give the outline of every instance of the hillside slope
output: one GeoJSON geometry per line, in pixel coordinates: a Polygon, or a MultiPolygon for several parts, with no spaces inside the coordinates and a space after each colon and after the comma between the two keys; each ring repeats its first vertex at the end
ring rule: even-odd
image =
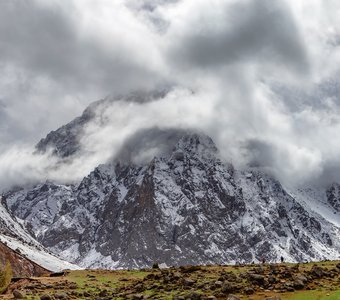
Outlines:
{"type": "Polygon", "coordinates": [[[25,256],[21,255],[19,251],[14,251],[4,243],[0,242],[0,263],[3,267],[8,260],[11,265],[13,272],[14,276],[24,277],[39,276],[49,273],[50,271],[44,268],[32,261],[26,258],[25,256]]]}

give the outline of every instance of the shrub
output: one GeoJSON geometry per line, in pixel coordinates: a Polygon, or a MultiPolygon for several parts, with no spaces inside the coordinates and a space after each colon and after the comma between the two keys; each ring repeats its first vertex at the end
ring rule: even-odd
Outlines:
{"type": "Polygon", "coordinates": [[[9,261],[7,261],[5,267],[1,270],[0,271],[0,294],[4,293],[7,289],[11,281],[13,275],[11,265],[9,261]]]}

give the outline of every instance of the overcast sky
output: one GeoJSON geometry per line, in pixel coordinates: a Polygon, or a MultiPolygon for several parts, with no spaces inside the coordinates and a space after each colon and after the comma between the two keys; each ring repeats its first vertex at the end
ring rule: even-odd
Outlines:
{"type": "MultiPolygon", "coordinates": [[[[53,162],[31,156],[32,148],[42,137],[81,114],[88,104],[109,95],[123,94],[135,90],[150,90],[167,85],[177,87],[171,95],[160,102],[107,108],[105,115],[113,120],[103,129],[96,122],[87,129],[90,134],[82,139],[86,147],[96,147],[96,155],[77,176],[83,176],[100,162],[99,158],[110,156],[110,151],[139,129],[155,126],[166,127],[197,128],[206,132],[214,138],[225,158],[239,164],[261,165],[273,171],[283,180],[292,178],[298,182],[313,180],[340,181],[340,86],[339,82],[340,50],[340,2],[336,0],[102,0],[87,0],[47,1],[43,0],[0,0],[0,164],[0,185],[7,186],[17,180],[24,180],[36,172],[36,177],[48,176],[45,167],[53,162]]],[[[84,166],[83,158],[76,164],[84,166]]]]}

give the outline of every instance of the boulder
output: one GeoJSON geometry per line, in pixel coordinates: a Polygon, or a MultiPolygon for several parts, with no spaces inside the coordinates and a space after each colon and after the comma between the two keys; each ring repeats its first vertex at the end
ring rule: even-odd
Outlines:
{"type": "Polygon", "coordinates": [[[55,299],[59,299],[64,300],[69,299],[68,295],[67,294],[62,292],[63,293],[55,293],[54,296],[55,299]]]}
{"type": "Polygon", "coordinates": [[[266,276],[257,274],[249,273],[248,275],[248,279],[252,282],[257,284],[258,285],[262,285],[260,286],[264,285],[265,281],[265,277],[266,276]]]}
{"type": "Polygon", "coordinates": [[[78,289],[78,285],[76,283],[72,283],[67,287],[72,290],[78,289]]]}
{"type": "Polygon", "coordinates": [[[14,290],[13,291],[13,295],[15,299],[25,299],[26,297],[22,292],[16,289],[14,290]]]}
{"type": "Polygon", "coordinates": [[[299,265],[300,267],[299,263],[295,264],[294,266],[290,267],[291,272],[296,272],[294,273],[299,272],[299,265]]]}
{"type": "Polygon", "coordinates": [[[240,300],[240,298],[239,298],[234,295],[230,294],[229,296],[228,294],[227,300],[240,300]]]}
{"type": "Polygon", "coordinates": [[[245,287],[244,289],[244,293],[247,295],[251,295],[254,294],[254,289],[250,287],[245,287]]]}
{"type": "Polygon", "coordinates": [[[155,269],[159,269],[159,264],[157,263],[153,263],[152,268],[155,269]]]}
{"type": "Polygon", "coordinates": [[[192,286],[194,285],[196,281],[192,279],[188,278],[183,278],[182,282],[184,286],[192,286]]]}
{"type": "Polygon", "coordinates": [[[308,278],[302,274],[296,274],[298,275],[294,276],[294,280],[301,280],[305,285],[308,281],[308,278]]]}
{"type": "Polygon", "coordinates": [[[184,296],[176,295],[174,297],[173,295],[173,300],[185,300],[185,297],[184,296]]]}
{"type": "Polygon", "coordinates": [[[304,288],[305,287],[305,283],[303,281],[299,279],[295,279],[292,284],[293,288],[297,290],[300,290],[304,288]]]}
{"type": "Polygon", "coordinates": [[[277,278],[274,276],[273,275],[269,275],[268,278],[268,282],[271,284],[275,284],[277,282],[277,278]]]}
{"type": "Polygon", "coordinates": [[[202,298],[202,294],[198,293],[200,292],[194,291],[192,292],[191,292],[185,296],[185,299],[196,300],[201,300],[202,298]]]}
{"type": "Polygon", "coordinates": [[[235,286],[231,283],[227,281],[225,281],[222,286],[221,289],[222,292],[225,293],[229,293],[235,291],[235,286]]]}
{"type": "Polygon", "coordinates": [[[310,274],[315,278],[321,278],[323,277],[325,273],[322,267],[315,265],[314,264],[310,272],[310,274]]]}
{"type": "Polygon", "coordinates": [[[98,294],[99,297],[107,297],[108,296],[108,292],[105,288],[104,290],[101,290],[98,294]]]}
{"type": "Polygon", "coordinates": [[[238,279],[237,275],[235,273],[231,272],[227,273],[224,275],[225,280],[229,281],[230,282],[236,282],[238,279]]]}

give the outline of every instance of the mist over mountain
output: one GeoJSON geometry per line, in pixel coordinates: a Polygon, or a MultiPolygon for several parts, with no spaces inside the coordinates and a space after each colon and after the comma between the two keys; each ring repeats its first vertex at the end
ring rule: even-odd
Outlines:
{"type": "MultiPolygon", "coordinates": [[[[8,210],[22,222],[33,238],[62,259],[85,268],[134,268],[149,267],[156,261],[164,263],[168,266],[192,264],[250,263],[263,257],[272,262],[278,261],[282,255],[286,260],[300,262],[308,260],[337,259],[340,255],[340,245],[338,239],[340,232],[339,214],[340,192],[339,184],[330,185],[326,188],[310,187],[292,190],[283,186],[274,177],[255,165],[242,170],[236,169],[234,165],[223,161],[219,151],[212,139],[203,133],[187,130],[151,128],[138,131],[128,139],[114,157],[97,167],[85,177],[71,184],[62,184],[51,181],[41,182],[30,187],[24,187],[2,194],[8,210]]],[[[77,118],[66,126],[52,132],[36,146],[40,152],[50,146],[50,152],[60,158],[60,164],[65,164],[76,152],[68,150],[67,145],[73,150],[77,138],[69,139],[70,135],[63,135],[65,128],[71,132],[82,132],[83,118],[77,118]]]]}
{"type": "Polygon", "coordinates": [[[8,187],[50,179],[72,182],[78,180],[99,164],[115,156],[126,140],[140,130],[156,127],[161,128],[193,129],[204,132],[213,138],[225,161],[232,161],[241,168],[248,165],[261,166],[287,184],[296,185],[309,183],[325,185],[339,178],[339,158],[340,146],[336,138],[339,131],[338,71],[339,61],[339,4],[335,1],[300,1],[280,0],[259,2],[252,0],[214,2],[186,0],[180,1],[101,1],[95,6],[89,1],[71,1],[63,5],[57,1],[1,2],[0,62],[3,70],[0,80],[0,184],[2,191],[8,187]],[[91,104],[81,119],[84,123],[81,134],[60,128],[72,140],[75,134],[78,140],[67,149],[76,155],[68,160],[69,169],[56,164],[58,160],[44,149],[44,155],[33,155],[36,143],[44,136],[75,118],[92,102],[104,96],[104,100],[91,104]],[[94,106],[98,106],[93,116],[89,117],[94,106]]]}
{"type": "Polygon", "coordinates": [[[340,143],[338,137],[340,130],[339,72],[340,60],[340,5],[339,1],[247,0],[208,1],[204,0],[148,0],[54,1],[0,1],[0,195],[0,240],[9,242],[13,249],[18,243],[30,255],[38,249],[38,254],[62,265],[61,259],[82,267],[126,268],[145,267],[158,260],[168,265],[251,262],[262,256],[274,262],[281,256],[290,261],[339,259],[340,143]]]}

